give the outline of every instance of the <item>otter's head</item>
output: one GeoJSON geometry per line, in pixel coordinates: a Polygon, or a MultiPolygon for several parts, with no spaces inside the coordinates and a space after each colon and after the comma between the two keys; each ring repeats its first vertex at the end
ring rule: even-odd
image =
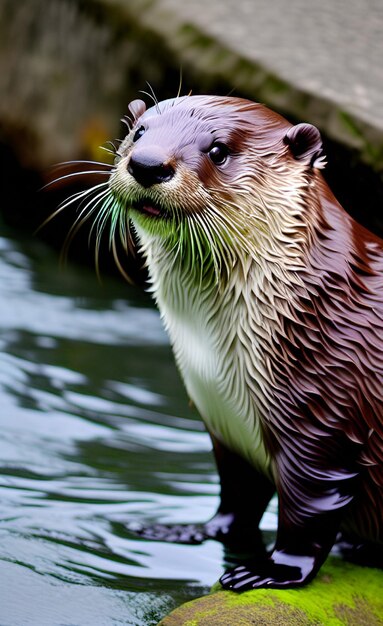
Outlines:
{"type": "Polygon", "coordinates": [[[290,125],[285,119],[259,104],[238,98],[205,96],[188,96],[162,102],[148,110],[142,101],[134,100],[129,107],[133,120],[132,128],[118,150],[115,168],[110,178],[109,187],[113,200],[108,199],[108,205],[117,222],[128,215],[145,247],[154,245],[183,259],[185,264],[212,265],[216,271],[235,263],[237,258],[260,253],[275,239],[291,244],[295,237],[301,240],[305,189],[309,187],[313,168],[322,166],[322,147],[319,131],[309,124],[290,125]]]}

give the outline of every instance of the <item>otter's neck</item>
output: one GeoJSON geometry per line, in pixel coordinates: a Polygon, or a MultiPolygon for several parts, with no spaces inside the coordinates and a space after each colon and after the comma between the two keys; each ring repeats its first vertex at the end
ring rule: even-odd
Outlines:
{"type": "Polygon", "coordinates": [[[235,264],[223,284],[217,286],[214,280],[196,281],[174,257],[162,247],[160,240],[147,235],[138,229],[139,234],[148,263],[153,292],[169,335],[178,365],[188,393],[199,411],[209,431],[230,448],[246,456],[250,462],[269,475],[272,473],[271,460],[264,441],[263,429],[267,419],[267,408],[275,384],[271,366],[273,337],[281,333],[284,316],[291,316],[290,309],[294,301],[292,283],[298,281],[297,275],[288,278],[287,273],[279,268],[273,272],[270,261],[265,272],[261,262],[250,257],[235,264]]]}

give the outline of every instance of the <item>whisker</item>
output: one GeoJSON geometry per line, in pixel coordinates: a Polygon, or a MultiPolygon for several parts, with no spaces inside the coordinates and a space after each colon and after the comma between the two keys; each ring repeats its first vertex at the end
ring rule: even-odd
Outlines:
{"type": "MultiPolygon", "coordinates": [[[[86,221],[94,212],[99,204],[103,199],[103,198],[107,197],[109,193],[109,189],[107,189],[102,191],[92,198],[82,207],[80,212],[71,228],[75,227],[79,220],[80,221],[83,215],[86,221]],[[89,212],[84,216],[84,215],[89,208],[89,212]]],[[[83,202],[85,201],[85,197],[82,201],[83,202]]]]}
{"type": "MultiPolygon", "coordinates": [[[[99,146],[100,149],[108,153],[108,154],[112,154],[112,155],[116,156],[117,152],[117,148],[113,145],[113,149],[107,148],[107,147],[103,145],[104,146],[99,146]]],[[[107,143],[111,143],[113,142],[109,142],[107,143]]]]}
{"type": "MultiPolygon", "coordinates": [[[[61,257],[64,261],[66,260],[70,245],[73,239],[80,229],[84,224],[91,216],[95,211],[104,198],[108,195],[109,189],[103,191],[89,201],[81,211],[79,215],[76,219],[73,225],[72,225],[64,242],[61,257]],[[91,207],[87,214],[86,212],[89,207],[91,207]]],[[[92,232],[93,225],[91,230],[92,232]]]]}
{"type": "Polygon", "coordinates": [[[132,129],[133,121],[128,115],[124,115],[120,120],[129,130],[129,131],[132,129]]]}
{"type": "Polygon", "coordinates": [[[137,253],[137,246],[132,233],[129,220],[125,218],[124,221],[121,217],[120,222],[120,226],[119,231],[120,237],[122,242],[125,247],[127,254],[130,254],[136,257],[137,253]]]}
{"type": "Polygon", "coordinates": [[[88,164],[94,165],[98,165],[108,167],[112,166],[110,165],[112,164],[99,161],[89,160],[83,160],[79,159],[81,160],[73,160],[61,162],[56,164],[52,166],[52,169],[54,169],[62,167],[69,165],[88,164]]]}
{"type": "Polygon", "coordinates": [[[107,207],[103,204],[94,221],[91,227],[88,237],[88,245],[90,246],[93,233],[95,233],[95,255],[98,256],[102,235],[105,229],[106,224],[110,217],[109,212],[107,207]]]}
{"type": "Polygon", "coordinates": [[[119,210],[118,214],[119,218],[119,236],[123,246],[127,253],[134,251],[134,244],[131,233],[129,225],[129,221],[125,213],[119,210]]]}
{"type": "Polygon", "coordinates": [[[148,86],[150,91],[149,92],[143,91],[140,92],[146,95],[150,98],[151,98],[155,105],[157,113],[161,115],[161,111],[159,106],[159,102],[151,85],[147,80],[146,83],[148,86]]]}
{"type": "Polygon", "coordinates": [[[112,199],[112,205],[110,211],[111,219],[111,223],[109,233],[109,250],[112,250],[113,242],[116,238],[116,234],[117,226],[119,227],[119,232],[120,238],[124,247],[125,241],[121,237],[121,219],[119,203],[112,199]]]}
{"type": "MultiPolygon", "coordinates": [[[[74,193],[70,197],[59,204],[58,211],[61,211],[82,198],[84,198],[94,192],[104,187],[108,188],[108,182],[104,182],[94,186],[88,189],[74,193]]],[[[54,215],[58,212],[56,211],[54,215]]]]}
{"type": "Polygon", "coordinates": [[[55,180],[50,181],[42,187],[41,186],[40,192],[55,184],[62,181],[73,177],[85,175],[96,174],[105,175],[109,175],[114,171],[112,169],[108,171],[96,170],[89,170],[77,172],[73,172],[59,177],[54,179],[55,180]]]}
{"type": "Polygon", "coordinates": [[[104,182],[106,183],[101,183],[86,190],[74,193],[68,198],[59,204],[58,208],[49,216],[44,220],[40,226],[38,226],[34,232],[35,235],[41,231],[50,221],[57,217],[60,213],[71,205],[75,202],[79,201],[81,198],[85,199],[85,197],[96,191],[100,188],[108,186],[108,182],[104,182]]]}
{"type": "Polygon", "coordinates": [[[226,97],[228,97],[232,95],[237,89],[237,86],[234,85],[226,95],[226,97]]]}
{"type": "Polygon", "coordinates": [[[116,231],[118,225],[119,235],[126,252],[128,253],[131,235],[130,231],[127,227],[127,223],[124,218],[126,214],[121,208],[120,202],[111,195],[104,204],[101,219],[101,223],[98,227],[99,232],[97,237],[96,246],[97,250],[96,261],[96,268],[97,274],[99,274],[98,257],[99,248],[98,248],[101,235],[109,218],[111,219],[111,223],[109,235],[109,247],[112,251],[113,256],[117,269],[129,284],[134,284],[134,282],[125,270],[120,260],[118,253],[116,241],[116,231]],[[128,230],[129,235],[127,235],[127,230],[128,230]]]}
{"type": "Polygon", "coordinates": [[[178,89],[176,97],[178,99],[180,97],[182,86],[183,76],[182,65],[180,68],[180,76],[178,89]]]}
{"type": "Polygon", "coordinates": [[[158,106],[159,103],[158,98],[156,96],[153,88],[151,84],[147,81],[146,82],[146,83],[148,86],[151,94],[154,101],[158,106]]]}
{"type": "Polygon", "coordinates": [[[158,102],[156,99],[151,93],[144,90],[140,90],[140,93],[147,96],[148,97],[152,100],[156,108],[157,113],[161,114],[160,113],[160,111],[158,108],[158,102]]]}
{"type": "MultiPolygon", "coordinates": [[[[116,146],[115,146],[113,141],[110,140],[106,142],[105,145],[110,145],[113,147],[110,149],[114,150],[115,153],[116,150],[116,146]]],[[[102,147],[104,146],[99,146],[102,147]]]]}
{"type": "Polygon", "coordinates": [[[122,276],[126,279],[129,284],[133,285],[135,283],[134,282],[127,273],[124,269],[121,263],[118,255],[118,251],[117,251],[115,239],[113,239],[112,243],[112,247],[113,257],[117,267],[122,276]]]}
{"type": "Polygon", "coordinates": [[[110,220],[109,241],[109,247],[112,251],[114,260],[119,271],[130,284],[134,284],[132,280],[124,269],[119,257],[116,244],[116,237],[117,225],[120,239],[127,254],[132,251],[133,243],[128,223],[125,218],[126,213],[122,208],[119,201],[111,195],[104,203],[100,214],[97,220],[97,229],[95,254],[96,268],[97,275],[99,275],[99,264],[98,259],[101,239],[102,235],[105,230],[108,220],[110,220]]]}
{"type": "Polygon", "coordinates": [[[90,211],[86,217],[88,219],[90,216],[104,199],[107,199],[102,204],[101,209],[93,223],[90,229],[88,237],[88,245],[90,245],[90,241],[95,228],[96,228],[96,241],[98,236],[99,231],[100,223],[109,214],[108,209],[110,202],[110,197],[109,192],[100,192],[96,197],[91,199],[84,207],[81,211],[79,218],[86,212],[89,206],[91,206],[90,211]]]}
{"type": "Polygon", "coordinates": [[[110,219],[109,206],[108,200],[102,207],[100,212],[92,226],[88,239],[88,243],[90,244],[91,235],[93,231],[95,224],[96,226],[96,239],[94,253],[96,275],[100,280],[99,256],[102,237],[106,227],[107,222],[110,219]]]}

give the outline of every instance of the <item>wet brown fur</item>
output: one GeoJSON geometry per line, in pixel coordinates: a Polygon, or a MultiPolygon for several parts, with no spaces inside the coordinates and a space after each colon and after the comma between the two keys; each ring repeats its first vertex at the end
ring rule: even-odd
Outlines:
{"type": "MultiPolygon", "coordinates": [[[[256,339],[262,363],[256,374],[259,393],[252,400],[257,403],[266,449],[273,459],[274,477],[279,499],[278,541],[267,566],[277,573],[256,575],[257,565],[246,574],[236,570],[222,579],[225,585],[236,590],[260,586],[282,586],[306,582],[315,573],[331,547],[340,526],[351,540],[383,544],[383,242],[356,222],[339,205],[317,168],[321,162],[322,148],[318,131],[309,125],[293,125],[263,106],[235,98],[193,97],[173,101],[147,118],[141,106],[135,108],[136,127],[149,122],[148,130],[134,146],[130,138],[121,148],[127,164],[133,155],[149,154],[151,146],[184,182],[175,189],[169,184],[140,185],[120,167],[118,186],[130,185],[125,200],[135,210],[135,198],[162,208],[178,203],[185,215],[204,214],[208,202],[215,203],[220,226],[234,224],[231,241],[239,250],[228,249],[235,271],[250,258],[253,270],[243,269],[242,282],[262,276],[264,289],[246,291],[248,307],[271,317],[256,327],[256,339]],[[219,168],[208,158],[209,148],[213,139],[229,146],[231,156],[226,168],[219,168]],[[289,554],[293,571],[301,556],[310,556],[316,565],[300,577],[282,573],[289,554]],[[247,231],[246,240],[235,235],[247,231]]],[[[212,434],[222,485],[221,516],[233,512],[234,522],[252,508],[243,505],[244,491],[239,483],[251,477],[253,491],[261,503],[252,512],[257,523],[273,491],[268,478],[264,478],[228,449],[217,433],[212,434]],[[227,458],[237,467],[228,471],[227,458]]],[[[144,250],[156,264],[157,249],[144,242],[144,250]]],[[[203,292],[203,298],[218,298],[214,283],[203,292]]],[[[160,274],[153,278],[155,294],[167,278],[160,274]]],[[[206,536],[214,536],[214,532],[206,524],[206,536]]],[[[251,341],[241,349],[251,350],[251,341]]],[[[156,229],[155,219],[148,229],[156,229]]],[[[163,293],[172,292],[165,285],[163,293]]]]}

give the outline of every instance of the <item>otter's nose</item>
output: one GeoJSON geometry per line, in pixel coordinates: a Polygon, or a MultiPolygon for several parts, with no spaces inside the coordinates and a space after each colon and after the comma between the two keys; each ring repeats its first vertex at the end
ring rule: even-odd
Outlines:
{"type": "Polygon", "coordinates": [[[160,150],[153,148],[141,148],[133,151],[127,166],[128,172],[134,177],[136,181],[144,187],[149,187],[153,185],[169,181],[174,176],[174,169],[167,161],[166,155],[160,150]]]}

